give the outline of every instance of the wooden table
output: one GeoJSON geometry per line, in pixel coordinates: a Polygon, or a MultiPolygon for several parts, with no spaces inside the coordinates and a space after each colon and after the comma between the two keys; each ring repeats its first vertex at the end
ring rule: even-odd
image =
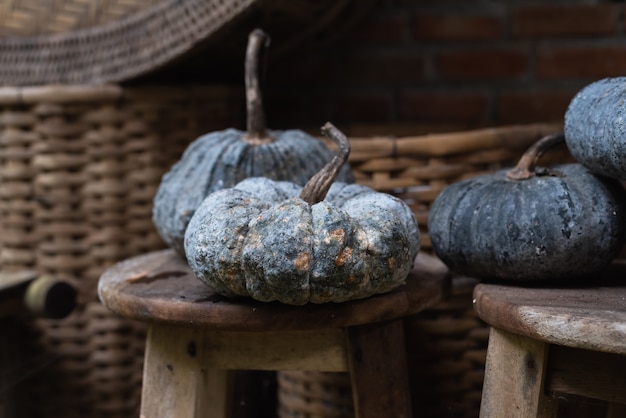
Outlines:
{"type": "Polygon", "coordinates": [[[606,285],[562,287],[558,288],[509,286],[490,284],[479,284],[474,291],[475,308],[481,318],[491,326],[480,415],[484,418],[517,417],[558,417],[558,400],[561,394],[580,396],[608,402],[607,417],[626,417],[626,304],[626,286],[611,280],[606,285]]]}
{"type": "Polygon", "coordinates": [[[406,285],[386,294],[340,304],[305,305],[296,307],[277,303],[266,303],[245,299],[228,299],[213,292],[195,277],[185,262],[169,249],[130,259],[117,264],[104,273],[99,282],[99,297],[109,309],[121,315],[150,323],[145,358],[141,416],[147,418],[228,417],[230,369],[277,370],[349,371],[351,375],[355,412],[358,417],[412,417],[406,361],[402,318],[419,312],[435,304],[441,299],[448,282],[448,271],[442,263],[430,256],[420,255],[406,285]]]}

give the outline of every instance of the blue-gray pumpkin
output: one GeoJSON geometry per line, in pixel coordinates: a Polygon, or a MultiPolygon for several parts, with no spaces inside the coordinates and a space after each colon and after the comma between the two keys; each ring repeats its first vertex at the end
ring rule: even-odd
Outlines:
{"type": "Polygon", "coordinates": [[[565,115],[565,125],[564,130],[567,146],[574,158],[593,172],[599,174],[626,181],[626,77],[618,77],[600,80],[590,84],[579,91],[571,101],[565,115]]]}
{"type": "MultiPolygon", "coordinates": [[[[266,36],[261,30],[255,30],[250,35],[246,61],[246,92],[248,115],[247,132],[233,129],[210,133],[200,137],[190,144],[178,162],[163,176],[153,202],[153,222],[159,234],[168,245],[184,256],[183,240],[186,228],[195,211],[206,196],[220,189],[231,187],[248,177],[265,177],[278,180],[287,180],[302,186],[333,157],[334,153],[320,139],[299,130],[274,131],[266,129],[265,119],[257,76],[258,55],[266,36]]],[[[348,183],[355,182],[350,166],[346,164],[339,175],[339,180],[348,183]]]]}
{"type": "MultiPolygon", "coordinates": [[[[234,187],[215,192],[207,197],[196,211],[185,234],[185,251],[188,263],[198,278],[219,293],[229,296],[243,296],[266,302],[273,301],[296,305],[309,303],[342,302],[387,292],[404,283],[419,249],[419,232],[416,220],[408,205],[397,198],[362,185],[333,183],[339,162],[336,156],[331,163],[302,188],[294,183],[276,181],[265,178],[253,178],[245,180],[234,187]]],[[[342,160],[347,158],[345,141],[342,160]]]]}
{"type": "Polygon", "coordinates": [[[428,230],[434,251],[450,269],[458,273],[478,278],[511,281],[525,281],[573,278],[594,273],[609,264],[622,247],[626,230],[624,191],[616,180],[595,175],[580,164],[565,164],[546,169],[533,166],[543,151],[563,139],[563,135],[552,135],[542,139],[526,152],[515,169],[509,171],[505,170],[455,183],[445,188],[434,201],[430,211],[428,230]]]}

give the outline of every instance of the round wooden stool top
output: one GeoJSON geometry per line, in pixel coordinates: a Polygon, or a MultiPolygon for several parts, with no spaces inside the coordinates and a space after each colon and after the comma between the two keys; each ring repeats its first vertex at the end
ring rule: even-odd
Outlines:
{"type": "Polygon", "coordinates": [[[265,303],[246,298],[232,299],[217,294],[195,277],[185,261],[172,250],[162,250],[125,260],[111,267],[100,278],[98,290],[100,299],[110,310],[123,316],[143,321],[235,331],[302,330],[328,328],[338,328],[394,319],[419,312],[437,303],[442,297],[448,281],[448,270],[437,258],[420,253],[405,285],[389,293],[343,303],[309,304],[302,306],[292,306],[279,303],[265,303]]]}
{"type": "Polygon", "coordinates": [[[478,284],[474,290],[474,306],[481,319],[493,326],[513,333],[549,343],[571,347],[611,353],[626,354],[626,285],[617,285],[609,283],[610,285],[594,287],[566,287],[560,288],[528,287],[488,284],[478,284]]]}

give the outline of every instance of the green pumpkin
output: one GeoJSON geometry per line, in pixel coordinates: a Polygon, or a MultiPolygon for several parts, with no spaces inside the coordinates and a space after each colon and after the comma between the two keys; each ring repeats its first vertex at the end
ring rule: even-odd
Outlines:
{"type": "Polygon", "coordinates": [[[626,77],[618,77],[600,80],[590,84],[577,93],[570,103],[566,112],[564,130],[567,147],[578,162],[582,164],[594,173],[626,181],[626,107],[624,103],[626,99],[626,77]]]}
{"type": "Polygon", "coordinates": [[[409,207],[400,199],[365,186],[333,182],[349,151],[345,136],[327,125],[324,131],[341,141],[342,158],[334,160],[302,188],[294,183],[275,181],[265,178],[249,178],[232,188],[215,192],[206,198],[192,217],[185,235],[185,251],[189,265],[199,279],[219,293],[229,296],[243,296],[266,302],[273,301],[296,305],[309,303],[342,302],[387,292],[404,283],[419,249],[419,233],[416,220],[409,207]]]}
{"type": "MultiPolygon", "coordinates": [[[[278,180],[287,180],[302,186],[333,157],[334,153],[319,139],[299,130],[274,131],[266,129],[261,97],[257,76],[258,53],[267,36],[258,29],[250,34],[246,63],[246,91],[248,114],[247,132],[233,129],[210,133],[199,138],[189,145],[179,161],[163,176],[153,202],[153,221],[158,232],[165,242],[180,254],[184,255],[183,241],[186,228],[195,211],[206,196],[220,189],[231,187],[248,177],[265,177],[278,180]]],[[[339,176],[340,180],[347,183],[355,182],[350,167],[346,164],[339,176]]]]}
{"type": "Polygon", "coordinates": [[[534,168],[534,163],[547,148],[563,140],[563,135],[553,135],[543,139],[528,150],[514,170],[505,170],[455,183],[445,188],[434,201],[430,211],[428,230],[434,251],[449,268],[457,273],[478,278],[518,281],[573,278],[594,273],[609,264],[622,247],[626,230],[624,191],[617,181],[595,175],[580,164],[566,164],[547,169],[534,168]]]}

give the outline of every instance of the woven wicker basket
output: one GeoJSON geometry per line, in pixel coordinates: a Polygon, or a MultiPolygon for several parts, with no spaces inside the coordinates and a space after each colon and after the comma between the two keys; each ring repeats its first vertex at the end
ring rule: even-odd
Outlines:
{"type": "MultiPolygon", "coordinates": [[[[542,136],[562,129],[561,124],[535,124],[420,136],[363,138],[351,136],[352,151],[350,161],[359,183],[399,196],[409,204],[416,215],[420,226],[423,251],[432,251],[426,225],[431,204],[444,187],[454,182],[514,165],[526,148],[542,136]]],[[[406,320],[405,327],[412,395],[415,413],[430,418],[448,417],[461,418],[478,417],[488,338],[488,328],[477,316],[472,307],[472,292],[477,280],[464,277],[454,277],[449,297],[428,311],[406,320]]],[[[278,378],[279,414],[281,418],[295,417],[312,418],[353,416],[349,377],[344,373],[322,373],[291,371],[280,371],[278,378]]],[[[542,158],[542,165],[574,161],[563,145],[542,158]]]]}
{"type": "Polygon", "coordinates": [[[71,0],[43,2],[39,0],[0,0],[0,85],[42,85],[50,83],[77,84],[122,82],[143,75],[197,53],[204,55],[193,64],[209,70],[217,58],[222,63],[236,52],[235,66],[239,64],[247,41],[247,35],[252,28],[261,27],[271,35],[274,45],[271,52],[274,57],[285,54],[306,43],[307,48],[330,41],[350,29],[378,0],[262,0],[154,0],[71,0]]]}
{"type": "Polygon", "coordinates": [[[112,316],[97,300],[96,287],[98,278],[105,268],[122,259],[164,247],[151,222],[152,199],[164,172],[177,160],[190,141],[205,132],[243,125],[244,102],[242,90],[224,86],[195,86],[171,88],[124,88],[108,86],[0,88],[0,270],[5,271],[33,270],[68,281],[79,290],[78,307],[72,315],[61,321],[46,320],[24,321],[19,334],[10,336],[13,344],[19,345],[20,358],[13,361],[11,373],[16,384],[14,400],[18,405],[22,416],[51,417],[128,417],[137,415],[141,383],[144,333],[143,325],[112,316]]]}

